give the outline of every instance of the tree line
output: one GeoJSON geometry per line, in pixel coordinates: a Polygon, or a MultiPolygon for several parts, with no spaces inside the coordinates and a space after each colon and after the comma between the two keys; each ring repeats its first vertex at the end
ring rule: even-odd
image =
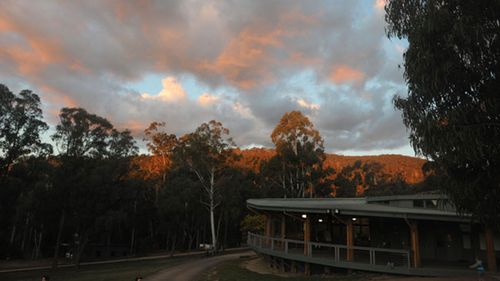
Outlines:
{"type": "Polygon", "coordinates": [[[43,141],[42,134],[50,127],[43,121],[40,98],[34,93],[26,89],[15,95],[5,86],[1,84],[0,155],[0,196],[1,204],[0,223],[5,226],[0,231],[0,257],[5,258],[54,258],[54,268],[59,257],[68,254],[78,266],[82,257],[144,254],[154,251],[194,250],[201,244],[212,245],[213,250],[239,245],[247,230],[257,231],[262,228],[262,219],[247,213],[246,202],[247,198],[274,197],[288,198],[301,197],[346,197],[411,193],[428,189],[427,181],[415,186],[407,184],[402,176],[387,174],[380,163],[357,161],[336,171],[325,163],[324,141],[319,132],[308,118],[296,110],[285,113],[270,135],[275,147],[271,157],[257,159],[258,163],[241,165],[242,156],[227,128],[215,120],[201,124],[193,132],[180,136],[167,131],[165,121],[152,122],[142,134],[149,154],[140,156],[136,141],[129,130],[118,130],[106,119],[79,108],[62,108],[50,144],[43,141]]]}
{"type": "Polygon", "coordinates": [[[210,244],[214,250],[239,245],[248,221],[256,218],[243,219],[247,213],[245,199],[263,197],[332,197],[333,169],[323,166],[325,156],[322,137],[308,118],[298,111],[286,112],[272,133],[271,138],[276,147],[277,155],[261,163],[258,171],[236,165],[240,156],[228,129],[215,120],[201,124],[193,132],[180,136],[166,131],[166,122],[152,122],[143,132],[149,155],[138,155],[139,149],[130,131],[117,129],[106,119],[80,108],[62,108],[50,144],[41,136],[50,128],[43,119],[40,98],[30,90],[24,90],[15,95],[5,86],[0,84],[0,197],[1,202],[0,223],[4,226],[0,231],[0,257],[5,258],[54,258],[53,266],[57,267],[58,258],[67,254],[78,265],[85,256],[131,255],[157,251],[193,250],[201,244],[210,244]]]}

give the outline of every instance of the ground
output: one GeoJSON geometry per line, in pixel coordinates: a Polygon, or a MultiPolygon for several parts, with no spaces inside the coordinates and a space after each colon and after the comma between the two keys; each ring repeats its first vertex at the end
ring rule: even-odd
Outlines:
{"type": "MultiPolygon", "coordinates": [[[[145,281],[252,281],[256,280],[261,281],[357,281],[363,280],[374,281],[474,281],[478,279],[471,277],[426,278],[397,276],[371,273],[355,272],[351,274],[343,273],[338,273],[334,275],[306,277],[300,274],[283,273],[272,269],[252,252],[239,250],[238,252],[225,255],[212,257],[188,256],[169,258],[163,258],[151,260],[138,260],[115,263],[84,265],[78,270],[74,268],[61,268],[56,272],[52,272],[48,269],[17,272],[0,273],[0,280],[39,281],[42,275],[49,274],[52,281],[62,280],[67,281],[121,281],[134,280],[138,276],[143,276],[145,281]]],[[[500,281],[500,276],[489,276],[484,277],[484,281],[500,281]]]]}
{"type": "MultiPolygon", "coordinates": [[[[217,266],[203,275],[200,281],[251,281],[255,280],[264,281],[314,281],[318,280],[325,281],[359,281],[363,280],[374,281],[474,281],[479,280],[475,277],[416,277],[398,276],[381,274],[357,272],[350,274],[321,275],[306,277],[300,274],[283,273],[277,270],[271,269],[261,258],[251,258],[244,261],[231,261],[217,266]]],[[[500,276],[488,275],[482,279],[485,281],[496,281],[500,280],[500,276]]]]}
{"type": "Polygon", "coordinates": [[[191,258],[183,257],[181,258],[162,259],[135,261],[109,264],[89,265],[83,266],[78,270],[74,268],[62,268],[54,272],[48,269],[40,270],[34,270],[18,272],[0,273],[0,280],[5,281],[9,280],[24,281],[39,281],[42,275],[50,275],[50,281],[100,281],[121,281],[134,280],[138,276],[147,276],[169,267],[185,262],[191,258]]]}

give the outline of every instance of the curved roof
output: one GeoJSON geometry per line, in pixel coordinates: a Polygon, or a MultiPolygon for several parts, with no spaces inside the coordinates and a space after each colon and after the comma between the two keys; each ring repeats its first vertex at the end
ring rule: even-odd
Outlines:
{"type": "MultiPolygon", "coordinates": [[[[268,198],[266,199],[251,199],[247,200],[247,205],[250,209],[269,211],[307,213],[334,213],[340,215],[354,216],[377,217],[402,218],[426,220],[451,221],[470,222],[470,215],[460,216],[454,211],[413,207],[400,207],[377,203],[368,203],[380,201],[367,198],[334,198],[322,199],[314,198],[286,199],[268,198]]],[[[400,200],[403,198],[392,198],[388,196],[383,199],[388,200],[393,199],[400,200]]],[[[419,197],[409,196],[406,199],[416,198],[423,199],[419,197]]]]}

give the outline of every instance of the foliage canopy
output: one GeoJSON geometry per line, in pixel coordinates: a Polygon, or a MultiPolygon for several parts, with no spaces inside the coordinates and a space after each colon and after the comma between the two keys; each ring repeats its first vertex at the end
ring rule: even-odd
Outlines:
{"type": "Polygon", "coordinates": [[[394,102],[395,106],[402,111],[404,123],[410,130],[410,140],[416,152],[435,161],[437,170],[448,178],[443,183],[443,187],[460,211],[472,213],[484,223],[491,225],[498,224],[500,192],[500,98],[498,91],[500,87],[499,75],[500,67],[500,1],[421,1],[417,0],[401,1],[392,0],[385,5],[388,37],[395,37],[408,40],[409,46],[404,55],[404,77],[408,86],[408,97],[395,97],[394,102]]]}

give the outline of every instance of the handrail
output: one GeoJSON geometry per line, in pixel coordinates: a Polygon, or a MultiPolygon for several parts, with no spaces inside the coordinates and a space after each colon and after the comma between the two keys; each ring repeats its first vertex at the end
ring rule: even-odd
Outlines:
{"type": "MultiPolygon", "coordinates": [[[[409,250],[400,249],[380,248],[375,247],[353,246],[349,247],[349,246],[341,244],[333,244],[318,242],[308,242],[309,244],[317,246],[326,247],[337,247],[346,249],[363,250],[370,250],[388,252],[405,254],[409,252],[409,250]]],[[[278,241],[283,242],[291,242],[297,244],[305,244],[306,242],[301,240],[285,239],[256,234],[250,232],[247,234],[257,237],[265,239],[278,241]]]]}
{"type": "MultiPolygon", "coordinates": [[[[286,239],[261,235],[248,232],[248,245],[256,247],[272,251],[272,252],[289,254],[289,244],[296,244],[303,245],[304,249],[304,254],[298,254],[312,258],[327,260],[338,262],[344,262],[362,264],[367,264],[375,266],[386,266],[392,268],[396,266],[406,266],[410,269],[410,250],[378,248],[373,247],[351,246],[336,244],[332,244],[316,242],[308,242],[300,240],[286,239]],[[333,249],[333,256],[322,256],[321,251],[316,248],[329,248],[333,249]],[[346,255],[345,259],[341,254],[341,249],[345,250],[346,255]],[[356,257],[356,251],[360,256],[356,257]]],[[[297,253],[292,254],[297,256],[297,253]]]]}

